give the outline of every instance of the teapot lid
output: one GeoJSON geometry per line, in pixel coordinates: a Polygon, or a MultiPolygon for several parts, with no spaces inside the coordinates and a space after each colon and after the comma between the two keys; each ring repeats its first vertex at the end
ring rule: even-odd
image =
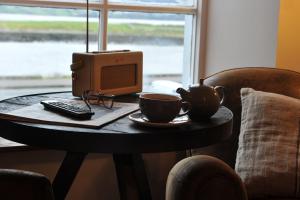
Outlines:
{"type": "Polygon", "coordinates": [[[205,87],[209,87],[204,85],[204,81],[205,79],[204,78],[200,78],[200,80],[198,84],[191,85],[190,84],[189,89],[195,89],[205,87]]]}
{"type": "Polygon", "coordinates": [[[199,80],[200,85],[204,85],[204,78],[200,78],[200,82],[199,80]]]}

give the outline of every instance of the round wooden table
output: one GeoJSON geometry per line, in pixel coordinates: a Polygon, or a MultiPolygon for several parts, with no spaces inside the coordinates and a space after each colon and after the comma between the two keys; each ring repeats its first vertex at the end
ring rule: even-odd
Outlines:
{"type": "MultiPolygon", "coordinates": [[[[114,159],[118,181],[120,195],[121,199],[151,199],[151,195],[142,157],[141,153],[177,151],[194,148],[198,148],[224,141],[231,136],[233,113],[225,107],[220,107],[217,113],[209,120],[201,122],[193,122],[187,126],[172,128],[157,128],[143,127],[136,124],[129,120],[127,116],[112,122],[98,129],[83,128],[40,124],[14,122],[7,120],[0,120],[1,131],[0,136],[7,139],[32,146],[51,149],[68,151],[53,182],[53,188],[56,199],[64,199],[87,153],[108,153],[112,154],[114,159]],[[137,190],[134,198],[127,193],[128,181],[135,185],[137,190]]],[[[4,100],[0,102],[0,111],[3,113],[28,106],[53,97],[72,98],[71,92],[64,92],[62,93],[55,93],[37,94],[17,97],[4,100]]],[[[123,96],[117,100],[131,102],[137,101],[136,96],[123,96]]]]}

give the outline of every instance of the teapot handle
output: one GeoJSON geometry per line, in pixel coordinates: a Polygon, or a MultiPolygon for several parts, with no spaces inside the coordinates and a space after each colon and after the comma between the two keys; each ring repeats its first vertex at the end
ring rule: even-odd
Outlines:
{"type": "Polygon", "coordinates": [[[220,90],[221,92],[221,98],[220,105],[222,105],[224,101],[225,95],[225,91],[224,93],[225,87],[221,86],[215,86],[214,88],[217,92],[220,97],[220,90]]]}

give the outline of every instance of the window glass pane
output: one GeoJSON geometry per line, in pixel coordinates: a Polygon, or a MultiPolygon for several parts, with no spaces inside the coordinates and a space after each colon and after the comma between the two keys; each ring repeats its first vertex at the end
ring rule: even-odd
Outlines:
{"type": "Polygon", "coordinates": [[[178,86],[182,81],[182,74],[184,70],[189,70],[190,66],[189,64],[184,64],[184,55],[185,47],[184,43],[190,43],[191,37],[185,37],[186,15],[172,14],[144,13],[128,12],[119,12],[115,11],[109,13],[108,28],[108,50],[115,50],[126,49],[143,51],[143,73],[144,91],[155,89],[161,89],[161,83],[165,89],[167,87],[173,88],[178,86]]]}
{"type": "Polygon", "coordinates": [[[132,4],[149,5],[160,5],[169,6],[167,5],[176,6],[192,6],[194,4],[194,0],[107,0],[110,2],[119,3],[128,4],[132,4]]]}
{"type": "MultiPolygon", "coordinates": [[[[0,71],[0,79],[3,83],[0,87],[2,87],[48,86],[58,85],[71,86],[71,76],[70,65],[72,61],[72,52],[85,52],[86,48],[86,33],[85,10],[42,8],[34,7],[0,6],[0,71]],[[25,79],[29,82],[24,83],[25,79]],[[52,79],[60,79],[55,81],[52,79]],[[39,82],[39,84],[34,83],[39,82]]],[[[94,11],[90,11],[90,51],[98,50],[98,25],[99,13],[94,11]]]]}

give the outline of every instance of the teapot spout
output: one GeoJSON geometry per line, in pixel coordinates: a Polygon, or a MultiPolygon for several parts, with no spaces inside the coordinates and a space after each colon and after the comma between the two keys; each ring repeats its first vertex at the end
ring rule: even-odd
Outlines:
{"type": "Polygon", "coordinates": [[[176,93],[180,94],[180,95],[183,100],[187,100],[189,98],[190,94],[188,91],[182,88],[178,88],[176,91],[176,93]]]}

